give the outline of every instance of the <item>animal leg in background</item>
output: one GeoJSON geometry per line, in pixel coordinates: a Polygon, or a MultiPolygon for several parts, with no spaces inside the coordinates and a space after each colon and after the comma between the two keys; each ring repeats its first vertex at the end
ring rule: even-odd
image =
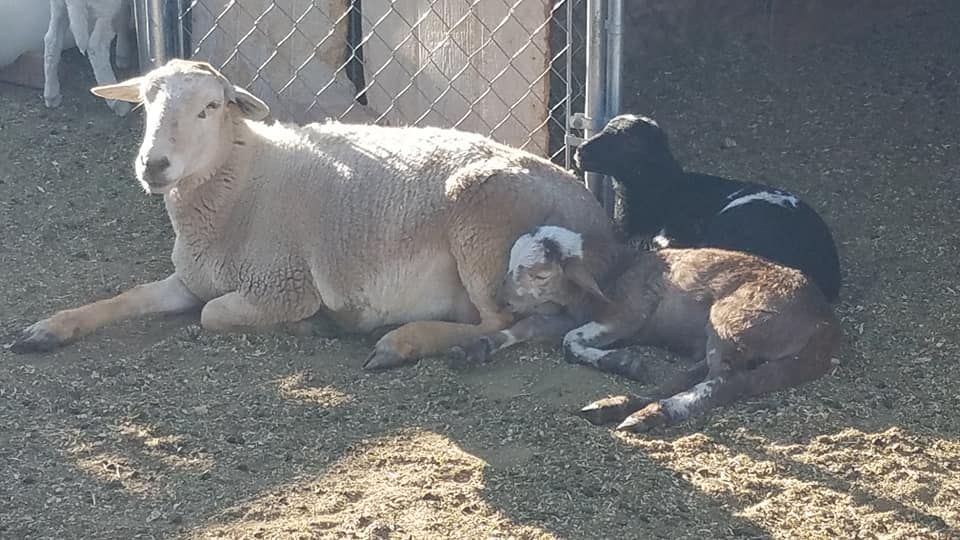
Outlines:
{"type": "Polygon", "coordinates": [[[46,108],[56,108],[61,104],[62,100],[59,78],[59,67],[65,33],[68,26],[67,6],[65,0],[50,0],[50,19],[47,30],[44,36],[44,82],[43,97],[46,108]]]}
{"type": "Polygon", "coordinates": [[[184,312],[199,306],[203,303],[187,289],[175,273],[165,279],[137,286],[114,297],[95,302],[76,308],[59,311],[49,318],[40,321],[25,329],[10,348],[18,353],[48,351],[88,334],[105,325],[119,320],[151,314],[184,312]]]}
{"type": "MultiPolygon", "coordinates": [[[[117,81],[110,62],[110,45],[115,35],[111,18],[97,16],[93,31],[90,37],[87,53],[88,58],[94,72],[98,85],[115,84],[117,81]]],[[[125,116],[131,109],[131,104],[123,101],[107,100],[108,105],[118,116],[125,116]]]]}
{"type": "Polygon", "coordinates": [[[131,40],[131,29],[133,26],[133,11],[131,2],[125,2],[119,16],[114,19],[114,23],[118,25],[116,47],[116,65],[121,69],[129,69],[135,66],[138,60],[138,53],[136,40],[131,40]]]}

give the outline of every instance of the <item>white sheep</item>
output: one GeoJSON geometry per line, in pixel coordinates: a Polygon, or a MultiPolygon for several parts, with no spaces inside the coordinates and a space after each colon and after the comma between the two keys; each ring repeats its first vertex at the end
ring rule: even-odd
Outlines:
{"type": "Polygon", "coordinates": [[[208,63],[175,59],[143,76],[92,90],[100,97],[144,104],[145,135],[135,162],[136,176],[147,192],[162,194],[176,235],[172,256],[174,271],[169,277],[78,308],[64,310],[27,328],[13,344],[14,351],[49,350],[119,319],[164,312],[178,312],[201,306],[200,325],[208,330],[227,331],[287,324],[321,313],[345,330],[363,332],[389,325],[403,325],[381,337],[364,366],[369,369],[389,367],[446,350],[507,326],[514,317],[496,302],[511,244],[522,233],[543,222],[564,225],[604,242],[614,241],[614,227],[599,204],[575,176],[547,160],[476,134],[450,129],[324,123],[301,126],[260,121],[270,113],[264,102],[233,84],[208,63]]]}
{"type": "Polygon", "coordinates": [[[677,422],[747,396],[773,392],[815,379],[827,372],[840,339],[840,325],[822,291],[802,272],[747,253],[713,248],[636,250],[624,246],[607,266],[611,273],[598,284],[584,267],[588,258],[596,257],[598,245],[563,227],[541,227],[518,238],[511,250],[511,263],[500,298],[517,315],[536,313],[511,328],[478,339],[462,348],[471,360],[485,360],[493,352],[520,342],[536,339],[556,340],[565,332],[562,339],[566,360],[641,379],[645,368],[625,349],[604,349],[619,342],[659,346],[694,357],[696,365],[649,397],[621,396],[595,402],[581,411],[591,422],[622,421],[618,429],[637,431],[677,422]],[[550,305],[546,313],[538,307],[550,305]]]}
{"type": "MultiPolygon", "coordinates": [[[[50,0],[50,20],[44,39],[44,80],[43,99],[47,108],[59,107],[62,100],[58,71],[65,34],[68,25],[79,50],[87,55],[98,85],[115,84],[116,79],[110,60],[110,44],[117,36],[116,57],[117,64],[122,70],[133,66],[137,55],[136,44],[131,41],[132,9],[131,0],[50,0]],[[91,19],[93,23],[92,31],[90,27],[91,19]]],[[[131,109],[130,103],[108,100],[107,104],[119,116],[125,116],[131,109]]]]}

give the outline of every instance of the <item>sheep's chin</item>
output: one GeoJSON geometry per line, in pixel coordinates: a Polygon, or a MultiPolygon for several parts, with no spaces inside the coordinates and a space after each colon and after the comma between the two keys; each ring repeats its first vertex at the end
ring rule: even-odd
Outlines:
{"type": "Polygon", "coordinates": [[[169,182],[161,186],[153,186],[144,181],[140,181],[141,185],[144,189],[146,193],[153,195],[165,195],[171,191],[176,186],[177,182],[169,182]]]}

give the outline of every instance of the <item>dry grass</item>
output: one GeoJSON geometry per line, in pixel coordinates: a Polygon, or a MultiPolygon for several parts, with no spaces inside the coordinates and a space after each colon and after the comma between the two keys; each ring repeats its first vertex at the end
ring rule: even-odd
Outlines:
{"type": "MultiPolygon", "coordinates": [[[[45,356],[0,356],[0,538],[960,538],[960,373],[955,368],[958,353],[957,220],[960,127],[955,116],[960,50],[953,46],[960,9],[899,21],[865,39],[822,47],[789,59],[744,47],[657,59],[629,72],[628,108],[654,114],[670,132],[678,151],[690,168],[764,180],[795,189],[822,210],[836,232],[848,276],[840,307],[848,339],[835,372],[814,385],[748,401],[672,429],[641,436],[616,434],[587,425],[569,412],[591,400],[633,384],[564,364],[554,352],[525,347],[489,366],[466,368],[447,358],[373,375],[358,369],[370,343],[316,338],[198,335],[189,316],[118,324],[61,351],[45,356]],[[738,145],[720,149],[728,136],[738,145]]],[[[35,91],[0,86],[0,276],[0,329],[6,337],[52,310],[96,298],[169,273],[170,233],[160,200],[145,197],[132,181],[130,163],[139,138],[139,118],[119,120],[83,90],[92,81],[83,69],[67,78],[64,108],[46,112],[35,91]]],[[[655,353],[665,370],[675,367],[655,353]]]]}

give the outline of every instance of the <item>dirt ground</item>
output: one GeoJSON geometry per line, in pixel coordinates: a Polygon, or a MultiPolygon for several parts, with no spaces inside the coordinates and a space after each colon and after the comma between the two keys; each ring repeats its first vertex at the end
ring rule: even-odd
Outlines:
{"type": "MultiPolygon", "coordinates": [[[[957,202],[960,197],[960,122],[956,119],[960,57],[954,30],[960,25],[960,5],[889,23],[864,37],[823,45],[789,57],[738,44],[644,60],[642,70],[628,58],[626,108],[658,117],[688,168],[777,183],[804,195],[833,225],[845,268],[846,283],[839,306],[847,339],[832,375],[805,387],[744,402],[670,429],[645,435],[623,435],[590,425],[570,413],[593,399],[643,385],[568,365],[552,349],[520,348],[490,366],[466,367],[447,357],[376,375],[360,371],[369,341],[277,336],[215,336],[197,332],[195,315],[120,323],[53,354],[21,356],[0,349],[0,538],[885,538],[960,538],[960,369],[957,202]]],[[[48,112],[35,90],[0,85],[0,333],[7,344],[22,327],[60,308],[89,301],[168,274],[171,234],[160,198],[146,197],[132,179],[132,161],[142,128],[138,113],[121,120],[86,92],[93,80],[76,54],[65,62],[64,106],[48,112]]],[[[666,373],[684,361],[646,350],[652,363],[666,373]]]]}

